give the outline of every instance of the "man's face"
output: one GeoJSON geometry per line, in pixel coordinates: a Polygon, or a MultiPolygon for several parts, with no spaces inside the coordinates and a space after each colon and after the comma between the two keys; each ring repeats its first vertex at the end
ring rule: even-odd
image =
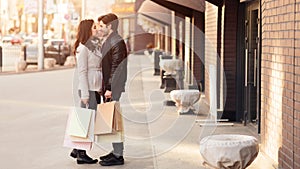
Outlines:
{"type": "Polygon", "coordinates": [[[99,35],[103,37],[104,37],[108,36],[111,28],[111,25],[107,25],[102,22],[104,21],[100,21],[98,24],[99,35]]]}
{"type": "Polygon", "coordinates": [[[100,31],[100,27],[99,23],[100,22],[96,23],[96,29],[97,31],[96,36],[100,38],[104,37],[103,36],[102,32],[100,31]]]}

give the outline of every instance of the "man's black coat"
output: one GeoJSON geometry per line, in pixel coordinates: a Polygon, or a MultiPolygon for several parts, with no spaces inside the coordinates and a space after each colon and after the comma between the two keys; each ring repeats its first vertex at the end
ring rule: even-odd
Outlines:
{"type": "Polygon", "coordinates": [[[103,78],[104,86],[103,91],[104,93],[107,89],[108,90],[112,91],[112,94],[113,100],[119,100],[121,93],[125,91],[125,85],[127,78],[127,50],[126,45],[122,37],[116,32],[112,32],[105,41],[102,46],[102,53],[103,57],[102,64],[103,78]]]}

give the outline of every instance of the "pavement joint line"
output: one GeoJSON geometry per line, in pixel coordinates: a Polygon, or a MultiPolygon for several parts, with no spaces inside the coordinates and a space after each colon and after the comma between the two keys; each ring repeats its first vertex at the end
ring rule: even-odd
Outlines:
{"type": "MultiPolygon", "coordinates": [[[[139,100],[139,102],[138,103],[134,103],[130,102],[129,105],[134,106],[140,106],[144,109],[141,110],[141,108],[134,110],[143,113],[147,121],[148,119],[147,114],[148,113],[146,113],[149,107],[149,104],[147,100],[146,99],[144,83],[146,83],[143,81],[145,77],[143,76],[143,72],[145,69],[141,66],[141,62],[142,62],[141,58],[137,56],[134,57],[130,57],[129,59],[135,59],[136,62],[138,62],[138,66],[133,69],[132,72],[129,72],[130,75],[128,79],[126,80],[130,79],[130,80],[126,85],[126,91],[128,91],[133,90],[129,87],[132,82],[135,86],[136,84],[134,83],[139,83],[138,88],[141,92],[138,92],[141,94],[138,94],[135,92],[131,94],[132,93],[128,92],[126,93],[128,98],[132,98],[131,97],[135,99],[138,98],[139,100]]],[[[146,127],[145,126],[146,131],[144,132],[148,132],[150,137],[150,141],[148,138],[146,143],[148,145],[150,149],[149,151],[151,151],[149,155],[152,156],[152,165],[157,165],[157,161],[155,164],[155,159],[156,155],[155,151],[153,148],[153,143],[151,137],[151,133],[150,128],[148,120],[147,123],[145,123],[146,127]]],[[[130,67],[130,61],[128,66],[130,67]]],[[[153,166],[155,167],[153,168],[159,168],[157,167],[153,166]]],[[[136,90],[138,90],[137,89],[133,89],[136,90]]]]}
{"type": "Polygon", "coordinates": [[[155,145],[152,146],[153,152],[153,157],[154,169],[158,169],[158,165],[157,156],[156,152],[155,145]]]}

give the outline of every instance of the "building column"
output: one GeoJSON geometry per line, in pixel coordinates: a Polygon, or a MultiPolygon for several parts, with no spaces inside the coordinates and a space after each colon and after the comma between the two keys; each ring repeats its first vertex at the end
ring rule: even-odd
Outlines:
{"type": "Polygon", "coordinates": [[[223,66],[226,77],[226,84],[227,88],[226,93],[226,102],[224,106],[224,110],[222,115],[222,119],[223,118],[229,119],[235,121],[236,119],[236,89],[237,85],[236,80],[237,71],[236,73],[237,53],[237,38],[238,8],[239,2],[235,1],[225,0],[223,8],[224,15],[222,21],[223,32],[222,33],[220,57],[221,63],[223,66]]]}
{"type": "Polygon", "coordinates": [[[193,11],[193,16],[192,20],[193,24],[192,31],[192,37],[194,37],[192,43],[192,70],[194,78],[195,78],[192,83],[190,87],[193,88],[197,88],[201,86],[202,90],[204,86],[204,59],[204,49],[205,44],[204,27],[204,13],[196,11],[193,11]]]}
{"type": "Polygon", "coordinates": [[[185,33],[185,26],[184,28],[185,19],[184,21],[185,16],[180,13],[176,12],[175,14],[176,18],[175,16],[176,32],[176,54],[178,57],[180,59],[184,61],[184,43],[185,35],[184,31],[185,33]]]}

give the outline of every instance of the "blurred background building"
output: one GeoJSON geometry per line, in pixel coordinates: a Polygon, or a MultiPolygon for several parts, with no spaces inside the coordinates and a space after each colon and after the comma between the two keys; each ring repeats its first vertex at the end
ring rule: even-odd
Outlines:
{"type": "MultiPolygon", "coordinates": [[[[142,27],[137,15],[144,0],[101,0],[101,2],[96,0],[44,0],[44,38],[61,38],[71,42],[75,36],[76,28],[80,20],[90,18],[95,20],[101,15],[111,12],[116,13],[120,19],[119,32],[129,45],[132,51],[137,51],[145,49],[147,44],[153,43],[157,35],[155,31],[148,31],[142,27]]],[[[0,21],[1,25],[0,29],[1,35],[20,35],[21,37],[26,36],[36,36],[38,29],[38,0],[1,0],[0,7],[0,21]]]]}
{"type": "MultiPolygon", "coordinates": [[[[94,0],[44,0],[44,29],[45,37],[51,37],[68,39],[72,35],[72,31],[76,28],[78,24],[81,19],[91,18],[94,19],[101,15],[106,13],[111,12],[111,5],[115,2],[110,0],[102,1],[101,2],[94,0]],[[67,32],[71,33],[68,35],[65,33],[67,32]]],[[[1,0],[0,7],[0,20],[1,26],[0,30],[2,35],[15,34],[32,34],[37,33],[38,23],[38,1],[36,0],[1,0]]]]}
{"type": "MultiPolygon", "coordinates": [[[[114,4],[112,6],[112,12],[118,15],[119,19],[120,17],[119,24],[119,32],[124,39],[130,43],[130,46],[134,46],[134,38],[130,38],[133,37],[134,37],[135,31],[135,19],[136,21],[135,12],[135,0],[116,0],[114,4]]],[[[132,48],[129,50],[133,50],[132,48]]]]}

